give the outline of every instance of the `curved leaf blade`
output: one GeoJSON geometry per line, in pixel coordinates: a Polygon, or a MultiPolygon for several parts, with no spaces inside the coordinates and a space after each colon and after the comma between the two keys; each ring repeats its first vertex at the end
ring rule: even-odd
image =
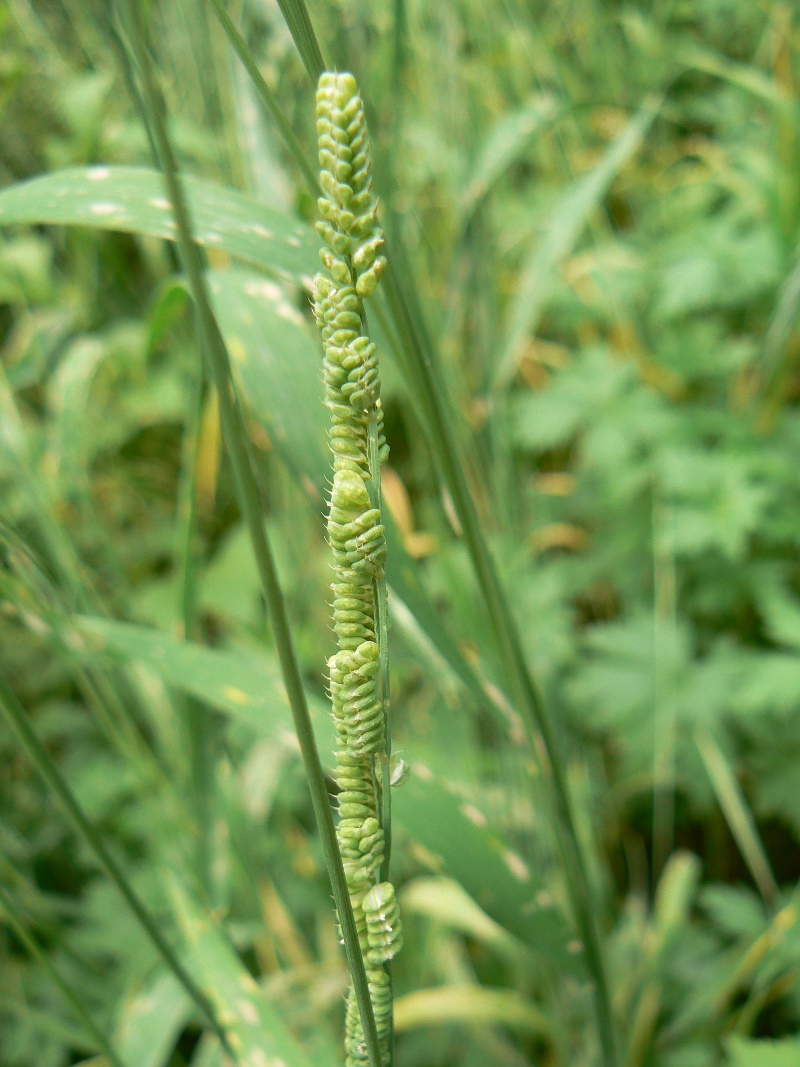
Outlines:
{"type": "Polygon", "coordinates": [[[434,776],[427,767],[414,762],[410,779],[393,794],[393,815],[406,831],[430,853],[441,860],[445,873],[462,885],[479,906],[502,927],[518,937],[534,952],[558,961],[567,970],[582,969],[582,947],[572,936],[566,922],[536,874],[523,860],[489,829],[484,816],[434,776]]]}
{"type": "Polygon", "coordinates": [[[553,97],[537,95],[531,102],[501,119],[494,125],[476,157],[460,198],[463,227],[477,207],[503,173],[528,147],[541,132],[556,121],[566,110],[563,106],[559,106],[553,97]]]}
{"type": "Polygon", "coordinates": [[[270,1002],[238,958],[222,930],[195,903],[186,891],[173,880],[171,887],[175,913],[189,948],[189,957],[197,974],[216,1010],[241,1067],[311,1067],[311,1059],[294,1039],[277,1008],[270,1002]]]}
{"type": "MultiPolygon", "coordinates": [[[[147,168],[94,166],[86,168],[68,168],[0,190],[0,225],[19,224],[77,225],[153,236],[175,241],[177,230],[161,173],[147,168]]],[[[198,242],[210,249],[216,249],[272,272],[299,279],[308,279],[316,269],[318,240],[312,231],[294,220],[234,190],[201,179],[186,177],[182,178],[198,242]]]]}

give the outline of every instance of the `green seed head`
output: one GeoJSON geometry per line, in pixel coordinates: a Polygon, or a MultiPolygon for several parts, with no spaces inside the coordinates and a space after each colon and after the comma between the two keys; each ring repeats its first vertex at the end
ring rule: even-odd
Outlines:
{"type": "Polygon", "coordinates": [[[383,258],[378,254],[383,242],[383,232],[377,224],[377,201],[371,190],[371,166],[369,141],[363,107],[353,74],[325,72],[320,78],[317,93],[317,122],[320,174],[320,184],[325,195],[318,202],[322,220],[317,227],[327,247],[322,254],[323,262],[339,285],[346,283],[345,270],[351,274],[360,296],[371,296],[383,270],[383,258]]]}

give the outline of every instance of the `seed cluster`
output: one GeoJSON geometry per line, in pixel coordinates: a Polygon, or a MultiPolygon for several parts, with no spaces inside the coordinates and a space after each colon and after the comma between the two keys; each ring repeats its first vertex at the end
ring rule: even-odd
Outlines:
{"type": "MultiPolygon", "coordinates": [[[[386,733],[380,683],[380,651],[376,623],[376,579],[382,576],[386,549],[380,511],[372,505],[368,489],[370,424],[377,434],[379,463],[386,458],[376,347],[366,335],[363,299],[374,292],[386,264],[379,252],[384,238],[376,220],[377,203],[371,191],[369,144],[361,98],[352,74],[322,74],[317,91],[317,122],[321,187],[319,232],[326,244],[320,255],[325,269],[315,279],[314,311],[323,342],[326,404],[331,416],[329,436],[334,472],[327,530],[334,560],[333,621],[339,650],[328,661],[330,695],[337,738],[336,767],[339,813],[338,837],[365,965],[383,1062],[387,1062],[392,1020],[391,980],[384,965],[396,955],[402,944],[400,918],[392,884],[378,881],[386,847],[381,825],[376,760],[385,757],[386,733]]],[[[357,1002],[352,987],[347,998],[345,1029],[346,1067],[364,1067],[369,1061],[357,1002]]]]}

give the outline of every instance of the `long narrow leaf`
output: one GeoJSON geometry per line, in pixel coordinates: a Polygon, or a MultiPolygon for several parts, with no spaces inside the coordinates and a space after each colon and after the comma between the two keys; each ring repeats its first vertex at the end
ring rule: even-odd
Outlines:
{"type": "Polygon", "coordinates": [[[241,1063],[253,1067],[311,1067],[311,1061],[292,1036],[276,1007],[271,1004],[236,955],[224,934],[206,914],[198,908],[185,888],[172,878],[171,893],[176,915],[190,948],[190,958],[195,972],[205,986],[228,1036],[229,1044],[235,1048],[241,1063]]]}
{"type": "Polygon", "coordinates": [[[111,1067],[126,1067],[103,1032],[99,1028],[75,992],[60,975],[51,962],[49,956],[26,929],[11,898],[0,885],[0,913],[4,914],[9,925],[28,952],[43,968],[82,1024],[86,1032],[97,1047],[107,1058],[111,1067]]]}
{"type": "Polygon", "coordinates": [[[661,106],[663,95],[650,96],[613,142],[598,165],[587,175],[580,178],[564,195],[553,211],[543,237],[537,243],[523,268],[510,315],[510,323],[496,359],[494,386],[498,391],[504,389],[513,377],[524,341],[536,328],[547,301],[553,291],[556,267],[572,250],[592,211],[600,202],[618,173],[638,149],[661,106]]]}
{"type": "MultiPolygon", "coordinates": [[[[68,168],[0,190],[0,225],[35,224],[77,225],[156,236],[173,241],[178,237],[169,199],[164,194],[163,177],[157,172],[146,168],[97,166],[86,168],[68,168]]],[[[196,228],[196,240],[208,248],[223,251],[274,272],[296,278],[312,276],[317,264],[317,240],[312,231],[294,220],[234,190],[200,179],[184,178],[186,193],[196,228]]]]}
{"type": "Polygon", "coordinates": [[[540,133],[555,122],[565,109],[551,96],[537,96],[534,100],[496,123],[478,152],[460,197],[462,222],[463,227],[494,184],[508,167],[525,151],[540,133]]]}

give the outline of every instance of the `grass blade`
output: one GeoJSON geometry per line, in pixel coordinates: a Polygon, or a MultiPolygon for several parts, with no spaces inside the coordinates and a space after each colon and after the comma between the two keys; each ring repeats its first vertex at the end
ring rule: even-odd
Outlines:
{"type": "Polygon", "coordinates": [[[269,1002],[240,961],[221,929],[199,909],[185,889],[173,879],[171,889],[175,912],[190,948],[191,959],[195,970],[206,984],[220,1018],[224,1021],[231,1045],[235,1047],[243,1064],[270,1064],[274,1067],[311,1067],[311,1060],[299,1046],[286,1026],[278,1009],[269,1002]]]}
{"type": "Polygon", "coordinates": [[[555,268],[572,249],[590,214],[606,193],[614,178],[637,150],[660,108],[663,100],[663,94],[652,94],[613,142],[596,168],[581,178],[568,190],[554,210],[544,236],[537,244],[522,271],[517,292],[511,312],[510,324],[497,357],[493,388],[500,393],[510,384],[516,370],[524,341],[536,329],[546,302],[552,290],[555,268]]]}
{"type": "Polygon", "coordinates": [[[220,0],[208,0],[228,39],[244,66],[260,98],[274,121],[288,151],[295,161],[312,195],[317,195],[318,185],[316,176],[274,95],[261,74],[252,52],[225,9],[220,0]]]}
{"type": "Polygon", "coordinates": [[[447,874],[462,886],[501,927],[515,935],[535,952],[568,972],[586,974],[581,955],[568,950],[572,935],[568,924],[548,893],[538,875],[487,826],[482,811],[468,804],[425,767],[412,761],[410,779],[395,793],[394,812],[398,824],[431,854],[441,857],[447,874]]]}
{"type": "MultiPolygon", "coordinates": [[[[145,167],[71,167],[0,190],[0,225],[17,224],[87,225],[97,228],[150,235],[174,241],[177,233],[160,173],[145,167]]],[[[186,194],[200,243],[261,266],[271,272],[297,279],[313,275],[317,259],[317,239],[311,230],[287,216],[233,190],[199,179],[185,178],[186,194]]]]}
{"type": "MultiPolygon", "coordinates": [[[[168,685],[194,699],[201,701],[245,723],[267,736],[278,736],[289,727],[287,694],[278,664],[271,655],[229,651],[206,647],[193,642],[177,640],[169,635],[145,626],[99,618],[79,617],[74,620],[76,627],[73,644],[84,646],[84,655],[92,657],[106,653],[125,662],[140,662],[162,675],[168,685]]],[[[329,718],[326,707],[320,699],[311,705],[312,717],[316,720],[317,730],[328,728],[329,718]]]]}
{"type": "Polygon", "coordinates": [[[538,95],[528,104],[502,119],[494,126],[486,140],[479,150],[460,197],[461,225],[464,230],[469,221],[494,184],[504,172],[544,129],[556,122],[566,109],[559,106],[553,97],[538,95]]]}
{"type": "Polygon", "coordinates": [[[606,1067],[615,1067],[617,1059],[613,1017],[594,905],[566,782],[566,771],[549,713],[528,669],[518,629],[482,530],[477,510],[466,480],[449,406],[416,295],[407,281],[411,273],[401,270],[405,261],[401,244],[395,242],[392,252],[387,252],[388,267],[383,286],[400,334],[406,339],[409,363],[428,415],[424,424],[430,433],[433,449],[449,489],[481,591],[505,677],[514,705],[521,715],[530,751],[541,764],[549,792],[572,905],[586,954],[587,965],[593,979],[598,1030],[606,1067]]]}
{"type": "Polygon", "coordinates": [[[319,44],[315,34],[307,8],[303,0],[278,0],[279,7],[292,36],[310,79],[315,87],[322,72],[328,68],[323,58],[319,44]]]}
{"type": "Polygon", "coordinates": [[[422,1027],[462,1024],[468,1027],[502,1025],[539,1038],[546,1038],[552,1032],[552,1025],[542,1011],[515,990],[489,989],[474,985],[459,985],[420,990],[407,994],[396,1001],[396,1028],[399,1033],[422,1027]]]}
{"type": "Polygon", "coordinates": [[[117,1026],[116,1037],[125,1060],[132,1067],[167,1067],[172,1062],[173,1052],[182,1032],[191,1018],[191,1004],[183,990],[171,974],[160,971],[141,988],[134,997],[126,1002],[117,1026]]]}
{"type": "Polygon", "coordinates": [[[106,848],[101,838],[87,818],[70,788],[60,774],[29,724],[25,713],[4,680],[0,678],[0,707],[21,745],[38,772],[56,796],[77,833],[85,840],[95,855],[100,865],[119,891],[146,934],[170,970],[179,981],[227,1049],[227,1040],[212,1008],[159,930],[148,910],[106,848]]]}
{"type": "Polygon", "coordinates": [[[753,818],[740,787],[727,760],[709,732],[704,729],[698,729],[695,734],[695,741],[717,797],[732,834],[767,906],[774,911],[780,900],[780,893],[753,818]]]}

